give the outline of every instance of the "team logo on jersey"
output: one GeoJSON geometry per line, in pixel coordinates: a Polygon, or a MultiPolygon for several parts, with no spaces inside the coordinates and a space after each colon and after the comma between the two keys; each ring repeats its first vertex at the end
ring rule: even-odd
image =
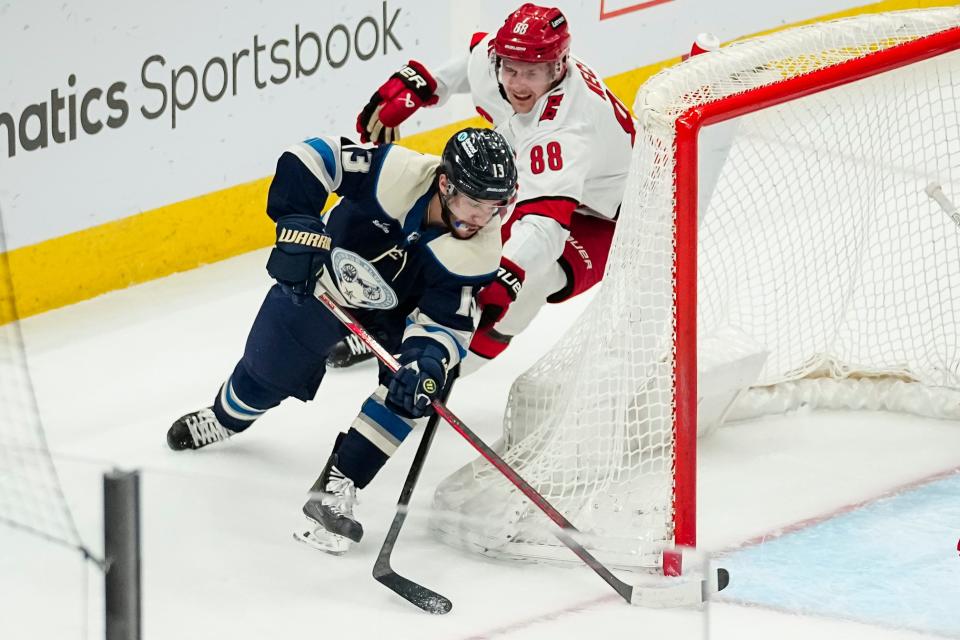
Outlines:
{"type": "Polygon", "coordinates": [[[561,93],[559,94],[554,94],[547,97],[547,100],[539,121],[552,120],[556,117],[557,111],[565,94],[561,93]]]}
{"type": "Polygon", "coordinates": [[[362,257],[348,250],[337,247],[331,253],[331,260],[339,291],[347,302],[357,307],[385,310],[394,308],[397,304],[397,295],[373,265],[362,257]]]}

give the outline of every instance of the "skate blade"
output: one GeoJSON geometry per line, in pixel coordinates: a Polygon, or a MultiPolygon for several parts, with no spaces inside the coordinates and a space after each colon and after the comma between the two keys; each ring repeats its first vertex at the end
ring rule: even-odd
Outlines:
{"type": "Polygon", "coordinates": [[[353,542],[347,538],[323,530],[322,534],[318,535],[316,530],[311,529],[294,531],[293,535],[294,539],[314,549],[333,555],[344,555],[350,548],[353,542]]]}

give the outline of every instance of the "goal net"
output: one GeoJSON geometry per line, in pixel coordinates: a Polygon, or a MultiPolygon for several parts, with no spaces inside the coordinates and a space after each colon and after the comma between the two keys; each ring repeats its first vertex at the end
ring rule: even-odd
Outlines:
{"type": "MultiPolygon", "coordinates": [[[[960,227],[949,199],[960,198],[960,7],[869,15],[799,27],[695,56],[652,77],[640,90],[633,109],[640,123],[622,209],[603,284],[585,313],[549,353],[513,383],[497,448],[506,461],[586,534],[582,542],[602,560],[617,566],[679,571],[671,546],[696,544],[696,435],[723,422],[803,406],[889,410],[960,420],[960,227]]],[[[553,525],[489,464],[479,459],[448,477],[436,490],[433,529],[443,541],[493,556],[576,560],[551,534],[553,525]]]]}
{"type": "Polygon", "coordinates": [[[80,550],[84,547],[66,501],[46,442],[30,376],[16,308],[13,284],[6,249],[2,217],[0,213],[0,526],[7,525],[80,550]]]}

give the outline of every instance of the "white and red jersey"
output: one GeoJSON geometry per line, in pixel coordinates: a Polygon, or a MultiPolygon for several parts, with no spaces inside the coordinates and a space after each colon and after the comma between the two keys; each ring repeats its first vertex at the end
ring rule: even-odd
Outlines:
{"type": "Polygon", "coordinates": [[[516,150],[519,175],[518,205],[507,229],[509,237],[504,247],[504,256],[528,272],[541,270],[562,255],[572,215],[576,213],[612,219],[616,217],[623,195],[635,132],[635,123],[628,111],[593,70],[571,54],[564,77],[556,87],[540,98],[528,114],[516,114],[503,93],[489,54],[493,35],[477,35],[468,57],[457,60],[437,70],[438,95],[442,104],[451,93],[470,92],[478,112],[493,124],[516,150]]]}

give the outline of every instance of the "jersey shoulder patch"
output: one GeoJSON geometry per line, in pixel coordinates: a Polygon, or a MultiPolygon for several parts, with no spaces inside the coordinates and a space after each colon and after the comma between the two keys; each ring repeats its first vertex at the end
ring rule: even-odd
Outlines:
{"type": "Polygon", "coordinates": [[[498,268],[502,251],[501,230],[500,218],[495,218],[473,237],[467,240],[459,239],[447,233],[431,241],[427,245],[438,262],[446,271],[455,276],[465,278],[483,278],[491,276],[498,268]]]}
{"type": "Polygon", "coordinates": [[[403,223],[405,217],[415,202],[426,193],[433,181],[436,169],[440,162],[440,157],[423,154],[392,144],[381,165],[376,186],[376,199],[385,213],[403,223]]]}
{"type": "Polygon", "coordinates": [[[340,160],[341,145],[335,139],[328,137],[313,137],[289,147],[286,151],[297,157],[300,161],[324,187],[328,192],[332,192],[339,188],[342,178],[342,168],[340,160]]]}

